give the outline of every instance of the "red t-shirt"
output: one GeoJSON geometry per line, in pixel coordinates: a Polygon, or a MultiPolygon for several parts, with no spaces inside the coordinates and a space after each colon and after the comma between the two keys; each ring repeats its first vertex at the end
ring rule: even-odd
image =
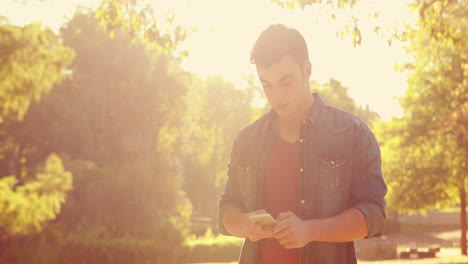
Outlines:
{"type": "MultiPolygon", "coordinates": [[[[299,147],[298,142],[290,143],[278,136],[265,163],[264,178],[264,191],[263,195],[264,203],[264,209],[276,219],[279,213],[291,211],[300,217],[300,181],[299,168],[300,164],[299,157],[299,147]]],[[[300,264],[300,249],[286,249],[275,238],[269,238],[260,240],[257,254],[257,264],[300,264]]]]}

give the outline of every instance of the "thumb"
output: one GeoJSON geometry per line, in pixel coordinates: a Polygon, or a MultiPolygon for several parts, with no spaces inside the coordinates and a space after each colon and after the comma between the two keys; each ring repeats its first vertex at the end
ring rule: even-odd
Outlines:
{"type": "Polygon", "coordinates": [[[255,214],[266,214],[267,213],[265,209],[258,209],[260,210],[256,210],[251,213],[255,214]]]}
{"type": "Polygon", "coordinates": [[[279,214],[276,220],[278,221],[276,222],[279,222],[290,217],[295,216],[295,214],[293,212],[289,211],[288,212],[284,212],[279,214]]]}

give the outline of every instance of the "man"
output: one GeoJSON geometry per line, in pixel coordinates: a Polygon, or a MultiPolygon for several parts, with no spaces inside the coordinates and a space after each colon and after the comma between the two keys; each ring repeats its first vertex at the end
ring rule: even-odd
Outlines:
{"type": "Polygon", "coordinates": [[[218,228],[222,234],[245,238],[239,263],[286,264],[298,263],[339,264],[357,263],[353,241],[363,238],[377,236],[382,229],[385,217],[385,196],[387,189],[382,176],[380,151],[374,135],[362,121],[350,114],[324,104],[318,94],[310,93],[309,84],[311,69],[305,40],[298,31],[279,24],[270,26],[261,33],[251,52],[251,62],[255,65],[265,94],[272,107],[271,111],[251,124],[243,128],[235,140],[228,169],[228,179],[219,206],[218,228]],[[276,224],[269,227],[261,226],[251,219],[251,215],[269,213],[276,219],[276,224]]]}

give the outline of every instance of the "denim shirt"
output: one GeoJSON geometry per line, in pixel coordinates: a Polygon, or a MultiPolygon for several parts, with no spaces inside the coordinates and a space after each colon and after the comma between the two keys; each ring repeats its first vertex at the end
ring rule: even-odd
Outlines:
{"type": "MultiPolygon", "coordinates": [[[[373,134],[363,121],[350,114],[324,104],[319,95],[314,93],[315,100],[311,112],[301,125],[299,142],[300,148],[301,219],[316,219],[334,216],[349,208],[356,208],[362,212],[367,223],[369,237],[378,236],[383,227],[386,215],[385,211],[386,203],[384,197],[388,191],[381,172],[381,156],[379,147],[373,134]]],[[[263,208],[263,180],[264,164],[277,132],[272,126],[276,115],[273,110],[251,124],[244,127],[234,141],[225,189],[219,203],[218,230],[225,235],[230,235],[223,226],[222,215],[227,208],[236,207],[248,212],[263,208]]],[[[357,263],[354,246],[354,242],[336,243],[312,241],[301,249],[301,264],[346,264],[357,263]]],[[[258,243],[245,238],[239,260],[240,264],[255,264],[258,243]]]]}

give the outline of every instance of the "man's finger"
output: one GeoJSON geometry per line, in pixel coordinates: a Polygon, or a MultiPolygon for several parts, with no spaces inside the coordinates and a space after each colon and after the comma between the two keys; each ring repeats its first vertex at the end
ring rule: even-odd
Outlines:
{"type": "Polygon", "coordinates": [[[281,222],[281,221],[290,217],[295,216],[295,214],[293,212],[289,211],[288,212],[284,212],[279,214],[276,220],[278,221],[276,222],[281,222]]]}
{"type": "Polygon", "coordinates": [[[263,214],[267,213],[265,209],[258,209],[260,210],[256,210],[250,213],[254,214],[263,214]]]}
{"type": "Polygon", "coordinates": [[[262,227],[262,229],[264,233],[265,235],[266,233],[269,237],[273,236],[274,232],[273,234],[273,227],[269,226],[265,227],[262,227]]]}
{"type": "Polygon", "coordinates": [[[288,221],[283,220],[283,221],[277,223],[273,228],[273,233],[276,234],[288,228],[288,227],[292,224],[288,221]]]}
{"type": "Polygon", "coordinates": [[[283,237],[283,238],[278,240],[278,242],[282,245],[284,245],[289,244],[294,242],[291,236],[285,236],[287,237],[283,237]]]}
{"type": "Polygon", "coordinates": [[[275,233],[274,234],[274,238],[278,240],[282,239],[290,235],[291,233],[292,232],[288,229],[283,229],[282,231],[275,233]]]}
{"type": "Polygon", "coordinates": [[[294,243],[290,242],[292,243],[288,243],[284,245],[283,244],[284,248],[289,249],[296,248],[300,247],[295,243],[294,243]]]}
{"type": "Polygon", "coordinates": [[[263,231],[261,230],[259,230],[255,228],[249,227],[248,230],[249,233],[252,234],[259,236],[260,235],[264,235],[263,231]]]}
{"type": "Polygon", "coordinates": [[[263,235],[258,235],[252,234],[254,235],[248,236],[250,240],[255,241],[253,242],[266,238],[268,238],[268,236],[261,234],[263,235]]]}
{"type": "Polygon", "coordinates": [[[259,225],[253,221],[249,221],[248,226],[251,230],[253,230],[258,233],[263,233],[263,227],[259,225]]]}

